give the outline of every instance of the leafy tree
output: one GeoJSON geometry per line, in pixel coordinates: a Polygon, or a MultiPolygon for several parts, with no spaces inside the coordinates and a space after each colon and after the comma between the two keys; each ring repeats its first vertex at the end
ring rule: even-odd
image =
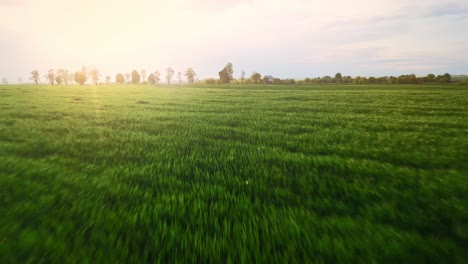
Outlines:
{"type": "Polygon", "coordinates": [[[230,82],[233,78],[233,67],[232,63],[228,63],[219,73],[219,75],[221,83],[226,84],[230,83],[230,82]]]}
{"type": "Polygon", "coordinates": [[[426,82],[434,82],[436,77],[434,74],[428,74],[425,79],[426,82]]]}
{"type": "Polygon", "coordinates": [[[254,83],[258,84],[261,79],[261,77],[262,77],[260,73],[256,72],[255,72],[251,75],[251,79],[255,82],[254,83]]]}
{"type": "Polygon", "coordinates": [[[245,77],[245,71],[243,70],[242,69],[240,79],[242,85],[244,83],[245,77]]]}
{"type": "Polygon", "coordinates": [[[89,77],[90,76],[92,80],[94,85],[97,85],[99,81],[100,76],[101,76],[98,69],[96,68],[92,69],[89,73],[89,77]]]}
{"type": "Polygon", "coordinates": [[[8,82],[7,78],[2,78],[2,83],[4,84],[8,84],[8,82]]]}
{"type": "Polygon", "coordinates": [[[51,68],[45,76],[49,81],[51,85],[54,85],[55,80],[56,76],[54,70],[52,69],[51,68]]]}
{"type": "Polygon", "coordinates": [[[272,84],[272,77],[270,76],[264,76],[263,79],[263,83],[266,84],[272,84]]]}
{"type": "Polygon", "coordinates": [[[139,71],[133,70],[131,74],[131,79],[132,77],[131,82],[134,84],[136,84],[140,83],[140,74],[137,72],[139,71]]]}
{"type": "Polygon", "coordinates": [[[166,70],[167,73],[166,76],[167,83],[170,84],[170,82],[175,72],[174,71],[171,67],[168,67],[166,70]]]}
{"type": "Polygon", "coordinates": [[[106,84],[110,84],[111,82],[111,77],[110,76],[106,76],[105,78],[106,84]]]}
{"type": "Polygon", "coordinates": [[[147,73],[145,69],[142,69],[141,72],[140,77],[141,75],[141,79],[144,81],[142,82],[146,81],[147,75],[147,73]]]}
{"type": "Polygon", "coordinates": [[[64,81],[63,77],[61,75],[57,75],[55,80],[58,85],[61,85],[64,81]]]}
{"type": "Polygon", "coordinates": [[[193,85],[194,81],[196,74],[193,68],[188,68],[185,73],[186,78],[187,77],[189,84],[193,85]]]}
{"type": "Polygon", "coordinates": [[[77,71],[74,76],[75,82],[80,83],[78,84],[83,85],[87,80],[87,74],[83,71],[77,71]]]}
{"type": "Polygon", "coordinates": [[[156,80],[155,75],[156,74],[152,73],[148,76],[148,83],[154,85],[156,84],[156,80]]]}
{"type": "Polygon", "coordinates": [[[68,71],[64,69],[58,69],[57,71],[57,75],[61,77],[62,80],[67,86],[70,80],[70,76],[69,78],[70,75],[68,71]]]}
{"type": "Polygon", "coordinates": [[[18,77],[18,83],[22,83],[23,82],[23,78],[22,77],[18,77]]]}
{"type": "Polygon", "coordinates": [[[35,70],[30,73],[31,75],[31,77],[29,79],[33,81],[37,86],[40,80],[40,75],[38,71],[36,70],[35,70]]]}
{"type": "Polygon", "coordinates": [[[336,81],[339,83],[342,81],[342,74],[340,73],[336,73],[335,76],[336,81]]]}
{"type": "Polygon", "coordinates": [[[122,73],[118,73],[116,76],[116,83],[123,84],[125,82],[125,78],[123,74],[122,73]]]}

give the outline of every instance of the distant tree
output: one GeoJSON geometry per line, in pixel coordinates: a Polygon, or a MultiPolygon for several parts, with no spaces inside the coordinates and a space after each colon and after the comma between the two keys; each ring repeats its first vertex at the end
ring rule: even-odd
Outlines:
{"type": "Polygon", "coordinates": [[[106,76],[105,78],[106,84],[110,84],[111,82],[111,77],[110,76],[106,76]]]}
{"type": "Polygon", "coordinates": [[[68,71],[64,69],[58,69],[57,72],[57,77],[60,76],[62,80],[62,82],[64,82],[67,86],[70,80],[69,75],[70,75],[68,71]]]}
{"type": "Polygon", "coordinates": [[[341,83],[342,79],[342,74],[340,73],[336,73],[335,76],[336,82],[341,83]]]}
{"type": "Polygon", "coordinates": [[[52,69],[51,68],[45,76],[49,81],[51,85],[54,85],[55,79],[56,78],[55,71],[52,69]]]}
{"type": "Polygon", "coordinates": [[[167,83],[170,84],[170,82],[175,72],[174,71],[171,67],[168,67],[166,70],[167,73],[166,76],[167,83]]]}
{"type": "Polygon", "coordinates": [[[230,82],[233,78],[233,67],[232,63],[228,63],[219,73],[220,81],[221,83],[226,84],[230,83],[230,82]]]}
{"type": "Polygon", "coordinates": [[[58,85],[62,85],[60,84],[64,83],[64,80],[62,76],[61,75],[57,75],[55,80],[58,85]]]}
{"type": "Polygon", "coordinates": [[[178,71],[177,76],[179,84],[179,86],[182,82],[182,74],[183,73],[179,72],[178,71]]]}
{"type": "Polygon", "coordinates": [[[154,73],[151,73],[148,77],[148,83],[152,85],[155,85],[156,83],[156,79],[154,73]]]}
{"type": "Polygon", "coordinates": [[[7,78],[2,78],[2,83],[4,84],[8,84],[8,82],[7,78]]]}
{"type": "Polygon", "coordinates": [[[161,80],[159,71],[156,71],[152,74],[154,74],[155,82],[157,84],[159,84],[160,79],[161,80]]]}
{"type": "Polygon", "coordinates": [[[240,80],[241,84],[243,84],[245,79],[245,72],[243,69],[241,72],[240,80]]]}
{"type": "Polygon", "coordinates": [[[40,80],[40,75],[38,71],[36,70],[35,70],[30,73],[31,75],[31,77],[29,79],[33,81],[37,86],[40,80]]]}
{"type": "Polygon", "coordinates": [[[83,85],[87,80],[87,76],[85,72],[83,71],[78,71],[76,72],[75,73],[74,80],[81,85],[83,85]]]}
{"type": "Polygon", "coordinates": [[[18,83],[22,83],[23,82],[23,78],[22,77],[18,77],[17,81],[18,79],[18,83]]]}
{"type": "Polygon", "coordinates": [[[251,76],[251,78],[256,84],[260,82],[261,78],[262,77],[260,73],[256,72],[254,72],[251,76]]]}
{"type": "Polygon", "coordinates": [[[436,77],[434,74],[428,74],[425,79],[426,82],[434,82],[436,77]]]}
{"type": "Polygon", "coordinates": [[[101,76],[98,69],[96,68],[93,69],[89,71],[89,76],[90,76],[92,80],[94,85],[97,85],[99,81],[100,76],[101,76]]]}
{"type": "Polygon", "coordinates": [[[70,72],[67,77],[66,79],[67,79],[69,83],[73,83],[74,79],[74,74],[71,72],[70,72]]]}
{"type": "Polygon", "coordinates": [[[142,82],[146,81],[146,74],[147,76],[146,71],[144,68],[142,71],[141,69],[141,75],[140,73],[141,79],[144,81],[142,82]]]}
{"type": "Polygon", "coordinates": [[[187,78],[189,84],[191,85],[195,82],[194,81],[196,74],[193,68],[188,68],[185,73],[185,75],[187,78]]]}
{"type": "Polygon", "coordinates": [[[133,84],[137,84],[140,83],[140,74],[137,72],[139,71],[133,70],[131,74],[132,77],[130,78],[132,78],[131,81],[133,84]]]}
{"type": "Polygon", "coordinates": [[[116,83],[123,84],[125,82],[125,78],[123,74],[122,73],[118,73],[116,76],[116,83]]]}
{"type": "Polygon", "coordinates": [[[266,84],[272,84],[272,79],[274,79],[270,76],[264,76],[263,79],[263,83],[266,84]]]}
{"type": "Polygon", "coordinates": [[[216,84],[216,79],[212,78],[208,78],[210,79],[206,79],[205,82],[207,85],[212,85],[216,84]]]}
{"type": "Polygon", "coordinates": [[[124,75],[127,83],[130,84],[131,76],[131,74],[129,73],[127,73],[124,75]]]}

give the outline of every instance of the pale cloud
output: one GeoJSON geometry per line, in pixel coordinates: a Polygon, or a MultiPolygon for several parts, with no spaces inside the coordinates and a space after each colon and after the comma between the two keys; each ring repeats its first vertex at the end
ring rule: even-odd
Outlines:
{"type": "Polygon", "coordinates": [[[0,32],[3,36],[0,54],[0,77],[24,76],[33,69],[44,71],[50,68],[65,67],[75,71],[83,64],[100,68],[103,73],[114,76],[116,72],[127,72],[133,69],[162,70],[168,66],[181,70],[187,67],[195,67],[201,77],[215,77],[220,68],[230,61],[235,65],[236,75],[243,69],[248,73],[256,71],[281,77],[298,77],[330,75],[338,71],[352,75],[395,75],[401,73],[427,74],[428,71],[461,73],[468,68],[468,56],[466,52],[467,34],[459,34],[467,29],[468,1],[438,0],[379,0],[359,0],[355,1],[337,0],[320,1],[316,0],[204,0],[200,1],[190,0],[159,1],[145,0],[96,1],[32,0],[12,1],[0,0],[0,32]],[[25,58],[18,62],[8,54],[20,54],[25,58]]]}

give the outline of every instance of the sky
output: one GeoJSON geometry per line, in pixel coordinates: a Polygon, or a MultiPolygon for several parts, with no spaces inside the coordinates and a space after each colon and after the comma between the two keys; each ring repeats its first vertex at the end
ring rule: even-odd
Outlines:
{"type": "Polygon", "coordinates": [[[468,0],[298,0],[173,0],[169,1],[149,0],[0,0],[0,77],[15,83],[20,76],[26,82],[32,70],[39,70],[42,76],[49,69],[65,68],[71,71],[80,70],[82,65],[98,68],[104,76],[144,69],[149,73],[158,70],[163,73],[169,65],[177,72],[192,66],[200,78],[218,77],[218,72],[230,61],[234,66],[234,77],[239,77],[243,69],[248,76],[253,72],[284,78],[300,78],[330,75],[340,72],[344,75],[359,76],[387,76],[413,73],[419,76],[435,73],[468,74],[468,0]]]}

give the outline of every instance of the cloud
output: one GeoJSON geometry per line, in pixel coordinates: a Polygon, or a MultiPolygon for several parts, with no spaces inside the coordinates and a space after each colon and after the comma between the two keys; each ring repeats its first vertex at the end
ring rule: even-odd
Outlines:
{"type": "Polygon", "coordinates": [[[446,4],[442,4],[434,6],[429,9],[425,15],[427,17],[437,17],[444,16],[459,15],[468,14],[468,4],[456,3],[444,3],[446,4]]]}

